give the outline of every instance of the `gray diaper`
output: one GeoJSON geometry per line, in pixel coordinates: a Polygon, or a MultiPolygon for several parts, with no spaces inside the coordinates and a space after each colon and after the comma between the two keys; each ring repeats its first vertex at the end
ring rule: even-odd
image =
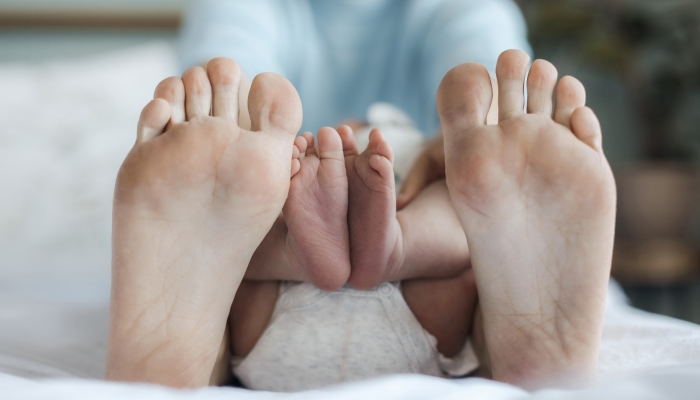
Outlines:
{"type": "Polygon", "coordinates": [[[469,340],[458,355],[449,360],[438,353],[435,338],[422,328],[404,300],[398,284],[385,283],[372,290],[360,291],[346,287],[334,292],[325,292],[305,283],[283,282],[271,321],[254,348],[246,358],[236,358],[232,360],[233,371],[245,386],[251,389],[285,392],[307,390],[344,382],[366,379],[390,374],[413,373],[444,377],[467,375],[479,366],[469,340]]]}

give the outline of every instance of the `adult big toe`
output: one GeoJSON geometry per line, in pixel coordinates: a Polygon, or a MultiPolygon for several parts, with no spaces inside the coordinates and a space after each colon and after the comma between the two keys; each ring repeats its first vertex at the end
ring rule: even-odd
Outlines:
{"type": "MultiPolygon", "coordinates": [[[[450,139],[456,139],[456,133],[466,131],[474,127],[485,125],[488,112],[493,98],[493,94],[490,75],[484,66],[476,63],[467,63],[458,66],[449,71],[443,79],[439,87],[437,95],[437,107],[443,131],[447,131],[450,139]]],[[[448,151],[452,146],[446,145],[448,151]]]]}
{"type": "Polygon", "coordinates": [[[248,100],[248,104],[253,131],[263,131],[267,132],[280,131],[293,135],[292,140],[301,127],[302,121],[302,110],[301,101],[297,92],[290,82],[277,74],[269,73],[264,73],[259,75],[253,80],[248,100]]]}
{"type": "Polygon", "coordinates": [[[492,126],[485,126],[493,96],[490,74],[484,66],[476,63],[467,63],[454,68],[446,74],[439,88],[437,98],[437,106],[445,142],[446,181],[454,203],[456,196],[461,199],[454,204],[457,209],[472,201],[488,203],[493,192],[492,186],[497,180],[498,167],[493,156],[499,149],[499,138],[495,135],[477,133],[482,129],[492,129],[492,126]]]}

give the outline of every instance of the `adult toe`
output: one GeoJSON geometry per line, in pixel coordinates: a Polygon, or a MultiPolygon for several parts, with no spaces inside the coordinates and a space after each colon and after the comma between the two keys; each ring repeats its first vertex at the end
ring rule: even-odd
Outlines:
{"type": "Polygon", "coordinates": [[[602,130],[598,119],[592,109],[584,106],[575,109],[572,114],[570,120],[572,130],[577,137],[592,148],[598,151],[602,151],[602,130]]]}
{"type": "Polygon", "coordinates": [[[173,123],[179,123],[185,121],[186,116],[185,111],[185,90],[183,82],[180,77],[169,77],[159,83],[155,90],[154,97],[162,99],[168,102],[172,110],[171,121],[173,123]]]}
{"type": "Polygon", "coordinates": [[[574,110],[585,105],[586,99],[586,92],[584,86],[576,78],[569,76],[565,76],[559,82],[556,93],[556,106],[554,112],[554,120],[567,128],[571,129],[571,118],[574,110]]]}
{"type": "Polygon", "coordinates": [[[231,118],[238,122],[239,108],[239,94],[241,79],[241,73],[239,65],[233,60],[221,57],[213,59],[207,64],[207,74],[211,84],[212,94],[212,115],[231,118]]]}
{"type": "Polygon", "coordinates": [[[525,52],[518,50],[509,50],[502,53],[499,57],[497,64],[496,71],[499,93],[499,120],[504,121],[511,118],[516,117],[524,113],[524,82],[530,58],[525,52]]]}
{"type": "Polygon", "coordinates": [[[150,140],[164,132],[166,126],[171,118],[172,112],[170,104],[162,98],[156,98],[147,104],[142,111],[138,124],[137,131],[137,141],[142,142],[150,140]]]}
{"type": "Polygon", "coordinates": [[[197,66],[187,70],[182,76],[182,80],[185,88],[185,111],[187,120],[191,120],[200,117],[210,116],[212,93],[212,88],[207,74],[202,67],[197,66]]]}
{"type": "Polygon", "coordinates": [[[536,60],[532,65],[528,77],[527,86],[528,90],[527,103],[527,109],[528,113],[540,114],[548,117],[552,117],[553,105],[552,98],[557,79],[557,70],[550,62],[543,60],[536,60]]]}

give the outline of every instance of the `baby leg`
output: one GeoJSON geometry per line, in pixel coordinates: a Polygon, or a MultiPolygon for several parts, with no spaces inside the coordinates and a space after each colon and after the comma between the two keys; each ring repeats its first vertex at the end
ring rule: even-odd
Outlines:
{"type": "Polygon", "coordinates": [[[461,350],[471,330],[477,295],[473,271],[470,265],[468,248],[464,234],[451,202],[445,181],[438,181],[425,188],[416,198],[397,214],[397,219],[400,223],[404,249],[401,267],[396,269],[397,274],[391,280],[402,280],[404,298],[421,325],[438,340],[438,351],[448,357],[455,355],[461,350]]]}
{"type": "Polygon", "coordinates": [[[314,139],[309,132],[296,138],[290,191],[283,210],[284,216],[277,219],[254,255],[231,308],[230,325],[232,352],[238,356],[246,356],[252,349],[266,327],[273,312],[279,286],[278,280],[306,281],[324,290],[334,290],[346,283],[350,270],[347,213],[348,198],[344,154],[355,143],[343,140],[337,131],[331,128],[322,128],[318,133],[318,151],[314,145],[314,139]]]}
{"type": "Polygon", "coordinates": [[[467,269],[459,275],[450,278],[416,279],[402,281],[402,290],[405,301],[423,328],[436,338],[438,351],[446,357],[451,357],[459,353],[472,329],[472,323],[477,301],[476,287],[473,270],[467,269]]]}
{"type": "Polygon", "coordinates": [[[392,151],[377,129],[370,133],[370,142],[366,151],[358,155],[349,154],[346,158],[350,193],[349,222],[351,238],[352,271],[349,283],[359,289],[370,288],[387,281],[402,281],[404,299],[422,326],[438,340],[438,349],[444,356],[452,356],[461,350],[470,331],[477,296],[473,274],[470,268],[468,248],[465,235],[453,206],[444,180],[429,185],[410,203],[400,211],[396,212],[392,151]]]}
{"type": "Polygon", "coordinates": [[[434,183],[428,187],[405,208],[397,213],[395,196],[392,149],[383,139],[380,130],[371,131],[369,147],[361,154],[346,156],[350,197],[348,216],[350,235],[352,268],[349,283],[359,289],[367,289],[387,281],[396,281],[417,278],[440,278],[457,276],[468,267],[469,253],[465,236],[453,207],[444,180],[434,183]]]}
{"type": "Polygon", "coordinates": [[[451,201],[445,181],[441,180],[431,184],[421,191],[419,195],[410,203],[396,214],[396,218],[400,227],[401,237],[400,250],[396,265],[386,280],[394,281],[418,278],[449,278],[458,276],[470,267],[469,251],[465,235],[451,201]]]}
{"type": "Polygon", "coordinates": [[[318,131],[318,150],[314,144],[315,140],[308,132],[296,138],[290,190],[283,211],[283,215],[278,219],[253,256],[245,278],[256,280],[291,280],[308,282],[324,290],[332,291],[345,284],[350,273],[350,256],[347,219],[348,207],[348,183],[344,160],[345,152],[353,150],[355,142],[346,140],[335,129],[324,127],[318,131]]]}
{"type": "Polygon", "coordinates": [[[264,332],[272,316],[279,293],[280,281],[260,281],[244,280],[241,284],[232,304],[229,319],[230,345],[231,353],[237,356],[244,357],[248,355],[264,332]]]}

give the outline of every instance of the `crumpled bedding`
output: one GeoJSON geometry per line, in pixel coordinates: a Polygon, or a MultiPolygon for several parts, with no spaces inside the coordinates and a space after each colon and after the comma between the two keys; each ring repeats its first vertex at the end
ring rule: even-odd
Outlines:
{"type": "Polygon", "coordinates": [[[683,400],[697,399],[698,388],[697,378],[700,373],[700,363],[663,368],[583,390],[571,391],[550,389],[529,393],[509,385],[477,378],[462,380],[452,380],[416,375],[400,375],[313,391],[288,394],[250,391],[232,388],[205,388],[197,390],[175,390],[157,386],[70,380],[34,382],[13,377],[0,375],[0,390],[7,399],[46,400],[72,399],[135,400],[217,400],[221,399],[262,400],[274,399],[337,400],[374,399],[394,400],[435,399],[446,400],[459,399],[518,400],[522,399],[543,400],[616,400],[625,399],[644,400],[667,399],[683,400]]]}
{"type": "MultiPolygon", "coordinates": [[[[599,380],[614,380],[643,370],[686,363],[700,362],[700,325],[642,311],[620,302],[615,298],[624,295],[616,286],[612,286],[609,295],[603,331],[603,337],[599,359],[599,380]]],[[[700,389],[700,376],[698,376],[698,389],[700,389]]]]}
{"type": "Polygon", "coordinates": [[[88,59],[52,62],[38,65],[0,64],[0,236],[0,399],[136,399],[300,398],[347,399],[364,398],[403,399],[426,398],[444,399],[461,398],[516,399],[520,398],[611,399],[697,398],[700,391],[700,326],[631,309],[614,281],[609,292],[599,364],[599,386],[577,391],[545,390],[530,394],[510,385],[479,379],[449,380],[413,375],[394,376],[304,393],[274,394],[230,388],[210,388],[184,391],[146,385],[108,383],[103,381],[108,313],[110,249],[109,245],[112,189],[117,169],[134,140],[135,121],[159,80],[175,72],[174,51],[168,45],[156,44],[88,59]]]}
{"type": "Polygon", "coordinates": [[[453,380],[417,375],[398,375],[307,392],[283,393],[257,392],[234,388],[204,388],[196,390],[178,390],[152,385],[115,383],[92,380],[79,380],[73,379],[34,381],[8,375],[0,374],[0,391],[5,399],[29,400],[92,399],[117,400],[171,400],[188,399],[195,400],[240,399],[244,400],[291,399],[323,400],[368,399],[402,400],[417,399],[478,399],[501,400],[532,399],[587,400],[591,399],[606,400],[633,399],[637,400],[668,399],[696,399],[699,389],[700,363],[695,363],[655,369],[613,381],[609,381],[588,389],[572,390],[547,389],[529,393],[510,385],[477,378],[453,380]]]}
{"type": "MultiPolygon", "coordinates": [[[[59,301],[51,303],[29,302],[0,305],[0,393],[13,395],[4,398],[40,399],[47,398],[89,398],[128,399],[151,398],[174,399],[180,398],[211,399],[235,395],[250,399],[267,398],[273,395],[231,388],[207,389],[196,391],[175,391],[143,385],[106,383],[101,381],[104,371],[108,315],[108,303],[94,304],[63,303],[59,301]]],[[[585,398],[584,393],[593,393],[602,398],[616,398],[611,393],[621,393],[625,390],[639,394],[628,398],[654,398],[658,394],[674,399],[691,389],[700,394],[700,326],[670,318],[636,310],[627,305],[623,293],[613,281],[608,296],[599,365],[599,387],[589,390],[558,392],[557,398],[585,398]]],[[[472,398],[522,398],[528,394],[512,386],[479,379],[449,380],[413,375],[404,375],[345,385],[304,394],[321,398],[355,398],[360,395],[372,397],[402,399],[425,398],[450,398],[463,395],[472,398]]],[[[550,390],[534,394],[535,398],[554,396],[550,390]]]]}

